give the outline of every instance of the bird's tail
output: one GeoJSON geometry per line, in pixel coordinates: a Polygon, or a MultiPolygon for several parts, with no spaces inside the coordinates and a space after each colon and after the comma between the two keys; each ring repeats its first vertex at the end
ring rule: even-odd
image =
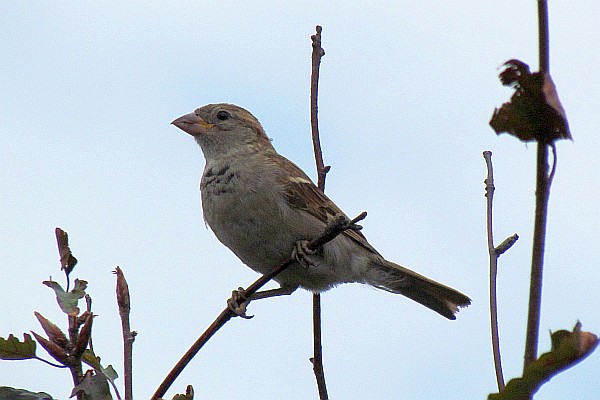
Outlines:
{"type": "Polygon", "coordinates": [[[456,319],[455,314],[460,308],[468,306],[471,302],[470,298],[456,290],[425,277],[413,271],[393,263],[386,260],[381,260],[384,262],[373,262],[369,271],[369,276],[366,277],[367,283],[378,288],[391,292],[401,294],[435,311],[445,317],[452,320],[456,319]]]}

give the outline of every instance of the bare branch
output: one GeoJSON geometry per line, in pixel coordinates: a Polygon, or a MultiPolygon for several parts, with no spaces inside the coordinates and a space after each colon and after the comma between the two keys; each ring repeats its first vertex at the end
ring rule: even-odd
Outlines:
{"type": "Polygon", "coordinates": [[[511,248],[516,242],[519,238],[519,237],[516,233],[511,236],[507,238],[499,245],[495,248],[495,252],[497,256],[498,257],[511,248]]]}
{"type": "MultiPolygon", "coordinates": [[[[318,186],[324,193],[326,175],[329,170],[324,164],[320,142],[318,123],[318,87],[321,58],[324,56],[325,52],[321,45],[321,37],[322,27],[317,25],[316,28],[316,34],[311,36],[312,44],[311,98],[311,122],[312,138],[315,158],[318,180],[318,186]]],[[[313,298],[313,348],[314,355],[311,359],[316,380],[320,399],[324,400],[328,399],[322,359],[321,320],[321,299],[319,293],[314,293],[313,298]]]]}
{"type": "MultiPolygon", "coordinates": [[[[223,325],[236,315],[230,307],[226,307],[200,337],[196,341],[172,369],[157,389],[151,399],[156,400],[162,397],[187,365],[198,352],[223,325]]],[[[367,214],[363,213],[351,221],[344,217],[335,219],[327,226],[322,236],[308,243],[309,249],[315,249],[334,239],[339,234],[348,229],[357,229],[356,222],[363,218],[367,214]]],[[[271,272],[262,276],[245,290],[245,294],[249,298],[268,282],[295,262],[295,258],[290,257],[271,272]]]]}
{"type": "Polygon", "coordinates": [[[497,383],[500,393],[504,390],[505,386],[502,369],[499,340],[497,305],[497,266],[498,254],[493,242],[493,196],[495,188],[494,185],[492,161],[491,162],[492,151],[484,151],[483,155],[487,166],[487,176],[485,180],[486,188],[487,208],[487,232],[490,270],[490,313],[492,344],[493,356],[497,383]]]}
{"type": "Polygon", "coordinates": [[[318,85],[321,59],[325,54],[325,52],[321,45],[321,37],[322,27],[317,25],[316,28],[316,34],[311,36],[312,44],[312,61],[311,84],[311,124],[312,136],[318,179],[318,186],[323,192],[325,188],[325,177],[330,168],[324,165],[320,142],[318,123],[318,85]]]}
{"type": "Polygon", "coordinates": [[[133,383],[132,377],[133,365],[133,343],[135,339],[136,333],[131,331],[130,326],[130,321],[129,317],[130,313],[130,297],[128,285],[123,273],[118,265],[113,273],[117,276],[117,283],[116,290],[117,300],[122,327],[122,331],[124,351],[124,376],[125,400],[133,400],[133,395],[132,391],[133,383]]]}

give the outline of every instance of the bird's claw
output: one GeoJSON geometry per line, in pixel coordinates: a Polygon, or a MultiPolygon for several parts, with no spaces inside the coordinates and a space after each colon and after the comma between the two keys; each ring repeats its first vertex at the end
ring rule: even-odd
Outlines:
{"type": "Polygon", "coordinates": [[[308,269],[317,265],[317,261],[314,256],[316,253],[316,251],[309,248],[309,241],[305,240],[300,240],[295,243],[294,249],[292,253],[292,258],[296,259],[302,266],[308,269]]]}
{"type": "Polygon", "coordinates": [[[230,310],[237,316],[241,317],[245,319],[250,319],[254,317],[251,315],[247,315],[246,312],[247,307],[250,301],[246,295],[245,289],[240,286],[237,290],[233,290],[231,298],[227,300],[227,305],[230,310]]]}

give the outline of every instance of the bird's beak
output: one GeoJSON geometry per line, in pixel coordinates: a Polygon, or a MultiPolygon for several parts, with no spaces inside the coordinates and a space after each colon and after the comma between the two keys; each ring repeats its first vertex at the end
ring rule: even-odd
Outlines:
{"type": "Polygon", "coordinates": [[[189,113],[178,118],[170,123],[174,125],[185,132],[193,136],[199,135],[214,127],[214,124],[208,123],[202,118],[198,116],[194,113],[189,113]]]}

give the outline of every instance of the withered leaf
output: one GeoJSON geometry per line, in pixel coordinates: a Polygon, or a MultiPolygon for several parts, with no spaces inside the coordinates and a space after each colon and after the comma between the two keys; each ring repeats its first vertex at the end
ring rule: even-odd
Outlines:
{"type": "Polygon", "coordinates": [[[496,109],[489,124],[497,134],[505,132],[517,137],[522,141],[538,141],[549,143],[559,139],[572,139],[564,109],[561,104],[554,84],[549,74],[537,72],[531,73],[528,65],[518,60],[508,60],[504,65],[505,69],[498,75],[503,85],[512,87],[516,90],[509,102],[503,104],[500,109],[496,109]]]}
{"type": "Polygon", "coordinates": [[[68,234],[60,228],[58,226],[55,231],[59,252],[60,257],[61,269],[64,270],[67,276],[69,275],[77,263],[77,259],[73,256],[68,243],[68,234]]]}

